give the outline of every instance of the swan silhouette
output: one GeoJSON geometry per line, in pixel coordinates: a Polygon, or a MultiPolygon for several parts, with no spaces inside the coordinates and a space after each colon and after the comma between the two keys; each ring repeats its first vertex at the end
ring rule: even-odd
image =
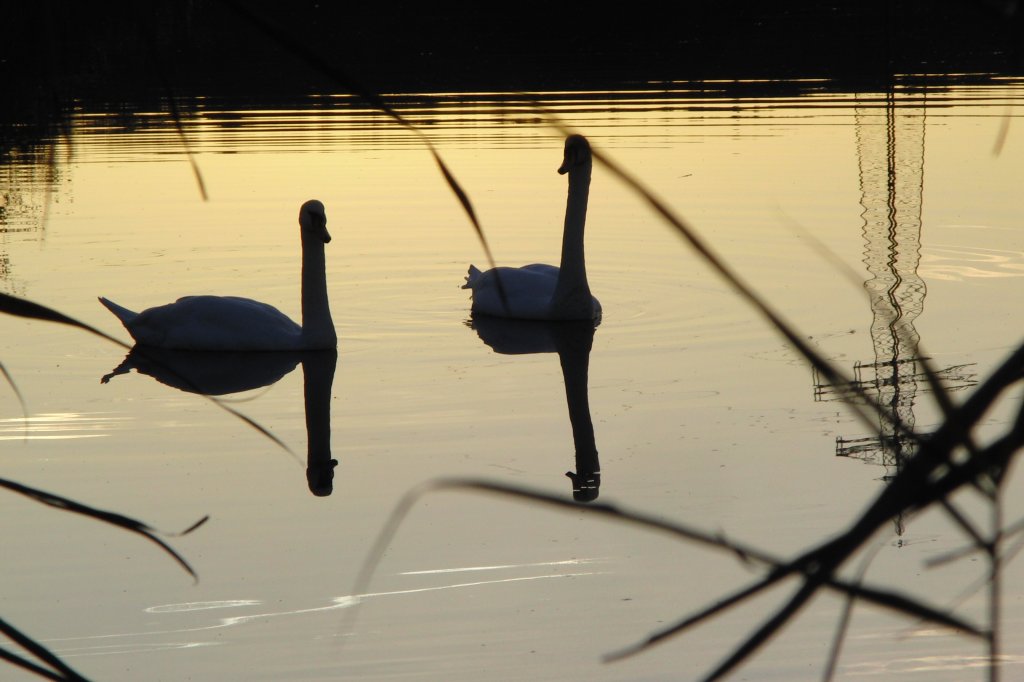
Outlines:
{"type": "Polygon", "coordinates": [[[323,204],[317,200],[309,200],[302,205],[299,216],[302,251],[301,297],[302,325],[297,324],[273,306],[247,298],[228,296],[186,296],[170,304],[133,312],[103,297],[98,298],[122,323],[138,344],[160,348],[184,350],[276,351],[319,350],[336,348],[337,338],[330,312],[326,282],[324,245],[331,239],[326,227],[326,216],[323,204]]]}
{"type": "Polygon", "coordinates": [[[333,349],[310,351],[246,352],[173,350],[135,345],[116,369],[101,378],[101,383],[107,383],[117,376],[127,374],[133,369],[175,389],[210,396],[218,396],[270,386],[292,371],[301,361],[304,380],[304,400],[307,441],[306,479],[310,492],[319,497],[330,495],[333,490],[334,469],[339,463],[331,455],[331,395],[337,360],[337,351],[333,349]]]}
{"type": "Polygon", "coordinates": [[[566,139],[563,162],[558,170],[559,174],[568,174],[568,193],[560,265],[532,264],[517,268],[501,266],[484,272],[470,264],[464,287],[472,291],[472,313],[508,318],[543,320],[595,320],[601,317],[601,305],[591,293],[586,276],[584,249],[584,231],[592,168],[591,149],[585,137],[573,134],[566,139]]]}
{"type": "Polygon", "coordinates": [[[530,321],[502,319],[491,316],[479,316],[466,323],[478,333],[480,339],[497,353],[508,355],[516,355],[557,352],[561,366],[575,451],[576,470],[564,474],[572,481],[573,499],[579,502],[590,502],[598,499],[601,483],[601,471],[589,403],[588,386],[589,360],[596,328],[594,321],[530,321]]]}

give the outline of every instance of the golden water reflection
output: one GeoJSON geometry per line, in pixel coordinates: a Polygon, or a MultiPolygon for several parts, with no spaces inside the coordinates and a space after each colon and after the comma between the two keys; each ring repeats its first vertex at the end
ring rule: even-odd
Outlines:
{"type": "MultiPolygon", "coordinates": [[[[480,245],[432,161],[411,135],[345,99],[328,96],[278,110],[204,99],[183,106],[185,129],[212,199],[202,202],[167,112],[75,112],[69,138],[47,138],[54,153],[0,159],[21,194],[0,233],[1,286],[122,336],[95,296],[128,291],[140,307],[192,292],[251,296],[296,314],[297,246],[281,236],[297,202],[315,195],[331,207],[337,257],[328,264],[344,387],[331,392],[325,367],[306,374],[300,390],[293,367],[241,410],[289,443],[307,436],[307,484],[272,442],[200,399],[150,381],[96,381],[118,363],[120,351],[71,330],[4,319],[0,358],[25,395],[32,418],[57,415],[27,440],[17,399],[3,394],[5,477],[46,480],[47,487],[177,527],[180,518],[209,513],[214,521],[174,546],[196,562],[200,585],[182,585],[162,561],[127,541],[14,506],[0,520],[8,546],[4,617],[53,642],[130,633],[153,643],[141,663],[179,676],[253,676],[264,660],[287,676],[301,660],[340,676],[426,675],[461,665],[448,679],[475,679],[483,665],[508,670],[529,657],[532,677],[669,678],[678,674],[680,657],[706,668],[748,623],[694,634],[632,661],[601,667],[600,655],[750,577],[742,566],[655,538],[593,523],[582,513],[561,517],[531,508],[438,494],[415,507],[381,567],[379,595],[403,595],[374,601],[342,657],[322,644],[338,640],[337,619],[312,612],[344,593],[400,494],[440,475],[488,476],[565,495],[567,404],[576,449],[574,493],[596,494],[597,471],[607,482],[601,497],[666,518],[696,522],[786,553],[814,544],[853,517],[878,490],[877,474],[821,455],[865,432],[837,403],[808,401],[804,365],[607,171],[596,167],[588,226],[588,276],[605,309],[600,335],[591,330],[570,344],[532,344],[551,355],[498,356],[463,326],[471,303],[460,288],[465,263],[480,259],[480,245]],[[235,603],[281,603],[272,613],[311,612],[286,628],[253,619],[198,657],[172,651],[182,615],[144,612],[152,604],[235,603]],[[596,556],[603,569],[567,580],[534,580],[521,569],[596,556]],[[464,601],[444,600],[443,574],[483,566],[510,567],[508,578],[457,584],[464,601]],[[335,471],[333,452],[344,452],[330,499],[312,499],[335,471]]],[[[1019,190],[1024,168],[1020,81],[984,79],[969,85],[906,77],[891,94],[832,91],[827,84],[692,84],[650,93],[553,93],[540,99],[656,192],[838,365],[859,368],[861,382],[884,393],[898,416],[925,432],[938,417],[920,379],[920,345],[952,384],[988,370],[1022,335],[1013,313],[1020,252],[1019,190]],[[857,274],[853,285],[803,243],[791,225],[797,222],[857,274]],[[1009,110],[1009,132],[1000,157],[989,153],[1009,110]]],[[[551,162],[563,139],[522,96],[482,93],[400,101],[438,147],[472,199],[500,263],[532,262],[557,250],[565,190],[551,162]]],[[[904,526],[900,552],[882,547],[870,570],[950,604],[977,573],[964,561],[935,572],[915,570],[936,553],[955,549],[962,540],[943,520],[925,515],[904,526]]],[[[847,667],[977,649],[950,634],[911,642],[880,615],[864,609],[843,652],[847,667]]],[[[835,626],[834,603],[816,604],[758,659],[758,679],[788,679],[807,666],[807,646],[835,626]]],[[[125,655],[90,651],[74,661],[96,679],[127,679],[125,655]]],[[[1008,611],[1024,582],[1007,567],[1008,611]]]]}
{"type": "Polygon", "coordinates": [[[109,432],[119,426],[126,419],[113,413],[38,413],[21,418],[10,418],[0,419],[0,441],[45,440],[68,440],[88,438],[101,438],[109,436],[109,432]]]}

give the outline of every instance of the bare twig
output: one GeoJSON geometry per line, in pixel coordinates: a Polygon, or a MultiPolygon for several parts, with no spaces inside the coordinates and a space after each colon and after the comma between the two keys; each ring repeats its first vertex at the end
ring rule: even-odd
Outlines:
{"type": "MultiPolygon", "coordinates": [[[[98,336],[125,349],[132,349],[127,344],[97,329],[46,306],[24,299],[0,293],[0,312],[20,317],[58,323],[78,328],[98,336]]],[[[244,422],[294,457],[295,453],[279,438],[249,417],[236,410],[214,396],[197,393],[228,413],[244,422]]],[[[4,368],[3,372],[14,390],[20,396],[14,383],[4,368]]],[[[151,358],[152,363],[161,364],[157,359],[151,358]]],[[[164,367],[168,372],[174,373],[172,368],[164,367]]],[[[186,378],[182,377],[183,382],[188,383],[186,378]]]]}
{"type": "MultiPolygon", "coordinates": [[[[0,487],[23,495],[37,502],[55,508],[89,517],[141,535],[157,545],[172,558],[198,582],[198,576],[186,560],[166,543],[156,536],[157,530],[144,523],[123,515],[88,506],[58,495],[27,486],[5,479],[0,479],[0,487]]],[[[165,535],[182,536],[188,534],[206,522],[209,517],[205,516],[179,533],[161,533],[165,535]]]]}

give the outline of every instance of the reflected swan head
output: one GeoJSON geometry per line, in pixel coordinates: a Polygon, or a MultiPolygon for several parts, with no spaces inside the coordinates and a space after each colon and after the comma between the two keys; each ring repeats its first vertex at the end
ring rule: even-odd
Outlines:
{"type": "Polygon", "coordinates": [[[567,137],[565,143],[563,161],[557,172],[563,175],[577,169],[581,169],[592,165],[592,158],[590,145],[586,138],[581,135],[574,134],[567,137]]]}
{"type": "Polygon", "coordinates": [[[588,472],[582,471],[578,473],[570,471],[565,474],[572,482],[572,492],[574,501],[579,502],[592,502],[598,498],[600,490],[601,477],[600,472],[588,472]]]}
{"type": "Polygon", "coordinates": [[[314,496],[321,497],[331,496],[333,489],[334,468],[338,465],[338,460],[331,459],[325,462],[311,463],[306,470],[306,476],[309,489],[314,496]]]}

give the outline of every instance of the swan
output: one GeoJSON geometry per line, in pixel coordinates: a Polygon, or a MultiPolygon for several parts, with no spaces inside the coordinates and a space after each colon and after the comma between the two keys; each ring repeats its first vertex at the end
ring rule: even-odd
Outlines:
{"type": "Polygon", "coordinates": [[[584,252],[584,231],[592,168],[592,157],[589,143],[583,136],[574,134],[566,138],[563,161],[558,170],[559,175],[568,173],[568,191],[560,265],[532,264],[517,268],[501,266],[484,272],[471,264],[463,288],[471,290],[473,313],[508,318],[543,320],[598,320],[601,315],[601,305],[591,293],[586,276],[584,252]],[[504,302],[499,291],[498,277],[505,296],[504,302]]]}
{"type": "Polygon", "coordinates": [[[273,306],[247,298],[205,295],[180,297],[176,302],[135,313],[103,297],[98,300],[119,319],[138,344],[160,348],[184,350],[277,351],[320,350],[336,348],[337,338],[330,312],[326,281],[324,246],[331,238],[326,228],[326,216],[323,204],[317,200],[309,200],[302,205],[299,215],[302,255],[301,295],[302,325],[297,324],[273,306]]]}

